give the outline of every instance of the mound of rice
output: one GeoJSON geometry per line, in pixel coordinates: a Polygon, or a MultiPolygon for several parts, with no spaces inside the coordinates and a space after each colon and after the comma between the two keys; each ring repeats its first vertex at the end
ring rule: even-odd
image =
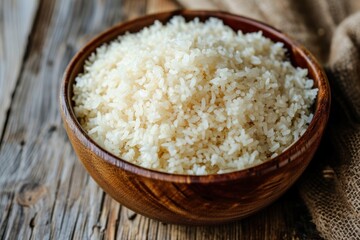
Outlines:
{"type": "Polygon", "coordinates": [[[75,113],[83,127],[98,144],[112,153],[128,161],[144,167],[172,173],[203,175],[228,172],[242,169],[259,164],[281,153],[304,133],[313,116],[310,110],[318,91],[313,85],[313,80],[307,78],[307,70],[293,67],[286,57],[286,51],[281,43],[275,43],[258,32],[244,35],[241,31],[236,33],[219,19],[211,18],[203,24],[197,19],[187,23],[181,16],[175,16],[165,26],[157,21],[152,25],[135,34],[127,34],[97,49],[86,62],[84,72],[77,77],[74,86],[75,113]]]}

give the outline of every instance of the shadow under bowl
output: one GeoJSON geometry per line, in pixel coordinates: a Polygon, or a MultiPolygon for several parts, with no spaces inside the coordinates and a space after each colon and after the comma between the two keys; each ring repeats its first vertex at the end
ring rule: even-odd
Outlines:
{"type": "Polygon", "coordinates": [[[223,12],[213,11],[201,11],[179,10],[175,11],[150,15],[112,27],[92,40],[73,57],[64,74],[60,92],[60,108],[66,131],[74,149],[78,157],[94,180],[109,194],[120,203],[136,212],[151,218],[170,223],[197,225],[204,224],[217,224],[243,218],[263,208],[281,196],[298,178],[303,172],[312,158],[319,144],[327,122],[330,109],[330,90],[326,75],[316,60],[306,49],[283,33],[263,23],[243,17],[223,12]],[[114,39],[128,31],[136,32],[147,26],[152,25],[155,19],[165,23],[174,15],[181,15],[187,20],[191,20],[197,17],[203,21],[210,17],[215,17],[220,19],[234,30],[242,30],[244,33],[262,31],[264,36],[278,42],[283,42],[288,51],[289,57],[293,65],[308,69],[308,76],[314,80],[315,85],[319,90],[314,107],[314,117],[304,135],[295,143],[280,155],[261,164],[247,169],[223,174],[199,176],[172,174],[146,169],[130,163],[115,156],[102,148],[93,141],[82,128],[74,113],[72,97],[74,80],[79,73],[83,72],[84,62],[97,47],[114,39]]]}

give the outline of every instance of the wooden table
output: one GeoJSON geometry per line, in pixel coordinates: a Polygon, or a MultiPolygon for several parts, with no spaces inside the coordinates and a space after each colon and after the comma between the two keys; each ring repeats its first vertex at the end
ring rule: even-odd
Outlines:
{"type": "Polygon", "coordinates": [[[71,58],[90,38],[114,24],[149,13],[180,8],[180,4],[172,0],[144,0],[98,1],[81,0],[77,1],[65,0],[1,0],[0,5],[0,196],[0,239],[9,239],[159,239],[312,239],[319,238],[310,217],[295,188],[291,189],[279,200],[261,212],[244,220],[220,226],[202,227],[179,226],[166,224],[138,215],[117,203],[104,193],[90,177],[77,159],[63,129],[58,108],[58,93],[62,75],[66,66],[71,58]]]}

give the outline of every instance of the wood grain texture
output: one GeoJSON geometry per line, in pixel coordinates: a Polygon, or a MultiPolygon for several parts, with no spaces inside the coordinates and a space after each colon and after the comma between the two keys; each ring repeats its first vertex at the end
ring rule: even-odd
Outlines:
{"type": "Polygon", "coordinates": [[[3,129],[6,123],[7,118],[10,111],[10,107],[11,99],[21,72],[22,63],[28,44],[28,37],[32,28],[35,15],[36,15],[39,0],[18,0],[10,1],[4,0],[6,1],[0,1],[0,87],[1,91],[0,98],[0,142],[3,135],[3,129]]]}
{"type": "Polygon", "coordinates": [[[176,1],[164,0],[148,0],[147,2],[147,6],[146,10],[147,14],[151,14],[161,12],[167,11],[171,11],[177,9],[181,7],[176,1]]]}
{"type": "Polygon", "coordinates": [[[144,17],[112,28],[95,38],[80,51],[72,60],[65,72],[60,92],[60,108],[67,133],[77,155],[89,173],[101,187],[115,199],[124,205],[135,211],[151,218],[170,223],[194,225],[205,224],[219,224],[243,218],[263,208],[271,203],[293,184],[302,173],[312,158],[319,144],[326,125],[330,110],[330,89],[325,73],[312,55],[300,45],[273,28],[253,20],[235,15],[211,11],[177,11],[166,12],[144,17]],[[82,73],[85,62],[98,47],[128,32],[135,32],[152,24],[155,19],[165,23],[175,15],[182,15],[187,20],[191,20],[197,17],[203,22],[210,17],[217,17],[236,32],[240,29],[245,33],[262,31],[263,35],[277,42],[283,42],[288,51],[291,62],[296,66],[308,69],[309,77],[314,80],[315,86],[319,89],[314,110],[314,117],[303,136],[283,153],[263,164],[244,170],[220,175],[200,176],[169,175],[138,167],[116,158],[101,148],[87,135],[83,133],[74,113],[72,87],[77,76],[82,73]]]}
{"type": "MultiPolygon", "coordinates": [[[[63,129],[57,102],[60,80],[66,66],[73,55],[92,37],[115,23],[144,14],[151,9],[149,1],[135,1],[131,0],[111,1],[84,0],[80,1],[42,0],[40,4],[35,24],[32,28],[30,41],[22,39],[28,44],[26,57],[20,65],[20,71],[15,93],[10,104],[11,108],[6,126],[1,122],[1,129],[4,125],[4,134],[0,150],[0,239],[183,239],[314,239],[319,238],[306,210],[295,189],[290,190],[281,199],[257,214],[241,221],[213,227],[194,227],[166,224],[138,215],[117,203],[109,195],[105,194],[89,176],[75,155],[63,129]]],[[[7,93],[8,86],[0,88],[0,97],[7,93]]],[[[25,15],[20,10],[16,10],[13,16],[25,15]]],[[[1,34],[2,46],[9,41],[1,34]]],[[[0,22],[5,18],[1,8],[0,22]]],[[[0,67],[5,65],[5,61],[1,57],[0,67]]],[[[156,0],[150,3],[157,7],[156,0]]],[[[169,5],[177,4],[168,0],[169,5]]],[[[12,2],[4,0],[0,4],[12,2]]],[[[7,6],[6,11],[12,8],[7,6]]],[[[2,47],[1,54],[5,51],[2,47]]]]}

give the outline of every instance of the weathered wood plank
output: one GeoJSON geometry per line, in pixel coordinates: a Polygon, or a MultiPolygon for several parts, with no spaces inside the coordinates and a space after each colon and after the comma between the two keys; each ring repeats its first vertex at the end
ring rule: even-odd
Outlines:
{"type": "Polygon", "coordinates": [[[13,1],[0,1],[0,140],[2,135],[5,123],[10,109],[11,99],[18,79],[20,74],[23,60],[28,42],[28,37],[31,30],[37,9],[39,0],[15,0],[13,1]]]}
{"type": "Polygon", "coordinates": [[[309,217],[303,205],[299,203],[297,192],[292,190],[274,204],[257,214],[242,221],[219,226],[203,227],[193,227],[164,224],[133,213],[113,200],[94,183],[76,158],[63,129],[57,105],[57,99],[61,76],[72,55],[91,37],[118,22],[152,12],[177,8],[176,4],[170,0],[112,1],[80,0],[82,1],[43,0],[40,5],[37,21],[32,33],[32,37],[19,82],[11,104],[12,108],[5,131],[0,154],[0,239],[170,239],[289,239],[294,238],[307,239],[317,237],[312,224],[308,225],[309,217]]]}
{"type": "Polygon", "coordinates": [[[176,1],[164,0],[147,0],[147,6],[146,10],[147,14],[150,14],[160,12],[176,10],[176,9],[180,8],[180,6],[176,1]]]}
{"type": "Polygon", "coordinates": [[[87,39],[111,25],[122,20],[122,9],[124,2],[116,1],[62,1],[42,1],[39,10],[39,15],[32,33],[32,40],[12,105],[12,109],[4,136],[0,154],[0,238],[7,239],[25,238],[42,239],[67,239],[73,237],[89,239],[98,221],[98,217],[101,210],[101,200],[103,193],[93,181],[89,181],[89,177],[75,156],[63,130],[58,109],[58,91],[62,74],[71,57],[87,39]],[[44,194],[40,195],[33,194],[41,189],[44,194]],[[29,199],[20,196],[34,196],[38,197],[29,199]]]}

